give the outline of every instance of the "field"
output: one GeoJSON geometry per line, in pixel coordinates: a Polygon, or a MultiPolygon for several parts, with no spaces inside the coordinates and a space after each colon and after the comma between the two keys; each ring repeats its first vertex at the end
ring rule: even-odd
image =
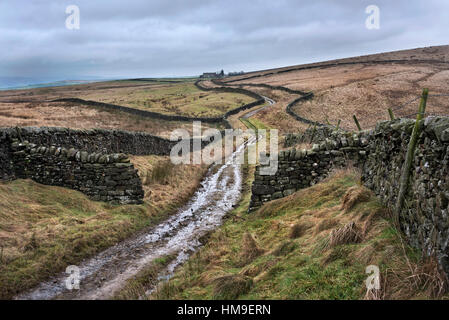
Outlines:
{"type": "MultiPolygon", "coordinates": [[[[394,109],[406,104],[394,113],[399,117],[416,113],[418,102],[406,103],[420,95],[424,87],[428,87],[430,93],[427,111],[431,114],[438,114],[445,115],[449,114],[449,96],[431,96],[441,94],[449,95],[449,73],[448,69],[449,55],[449,46],[442,46],[373,55],[364,57],[349,58],[330,62],[349,62],[400,59],[407,60],[403,63],[365,64],[346,65],[327,67],[323,65],[329,62],[310,64],[318,68],[302,70],[293,70],[299,66],[252,73],[227,79],[230,84],[261,83],[305,91],[312,91],[315,95],[315,99],[296,105],[293,110],[300,116],[323,123],[329,122],[335,125],[339,119],[343,128],[352,130],[357,128],[352,120],[353,113],[357,116],[363,129],[371,128],[380,120],[388,119],[387,107],[394,109]],[[415,61],[418,59],[436,61],[423,63],[415,61]],[[259,76],[254,78],[235,81],[243,77],[259,76]],[[268,73],[290,70],[276,75],[268,73]]],[[[278,96],[278,103],[271,109],[260,113],[255,117],[271,127],[278,127],[282,132],[303,131],[304,125],[289,117],[284,118],[285,106],[295,98],[290,95],[281,92],[278,96]]]]}
{"type": "MultiPolygon", "coordinates": [[[[65,127],[77,129],[102,128],[103,129],[114,129],[145,132],[167,138],[169,138],[172,131],[176,129],[184,129],[192,133],[192,122],[169,121],[144,117],[139,116],[119,111],[96,107],[91,107],[69,102],[26,102],[24,103],[15,103],[13,109],[11,103],[0,103],[0,127],[17,126],[48,126],[65,127]]],[[[204,128],[213,126],[206,123],[201,123],[204,128]]],[[[215,127],[221,128],[219,123],[215,127]]]]}
{"type": "Polygon", "coordinates": [[[165,114],[190,116],[193,117],[218,117],[230,110],[255,100],[242,94],[205,92],[197,89],[191,81],[190,83],[152,85],[147,87],[127,88],[99,90],[78,95],[77,97],[87,100],[91,100],[121,105],[165,114]]]}

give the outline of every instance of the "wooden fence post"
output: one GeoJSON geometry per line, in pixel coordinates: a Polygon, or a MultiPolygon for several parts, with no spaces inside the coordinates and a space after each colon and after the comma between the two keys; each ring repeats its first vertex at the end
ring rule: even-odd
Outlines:
{"type": "Polygon", "coordinates": [[[390,120],[395,120],[395,118],[392,110],[390,109],[392,108],[388,108],[388,112],[390,117],[390,120]]]}
{"type": "Polygon", "coordinates": [[[353,115],[353,118],[356,125],[359,131],[362,131],[361,127],[357,118],[356,115],[353,115]]]}
{"type": "Polygon", "coordinates": [[[312,133],[310,140],[309,144],[310,143],[312,143],[315,133],[317,124],[316,123],[315,121],[313,128],[312,133]]]}
{"type": "Polygon", "coordinates": [[[416,120],[410,139],[410,140],[406,154],[404,164],[402,168],[401,176],[399,181],[400,185],[394,214],[395,221],[399,226],[399,221],[400,213],[404,203],[405,195],[407,191],[409,182],[411,167],[414,159],[414,155],[420,131],[419,123],[423,118],[425,111],[428,94],[428,90],[426,87],[423,91],[416,120]]]}

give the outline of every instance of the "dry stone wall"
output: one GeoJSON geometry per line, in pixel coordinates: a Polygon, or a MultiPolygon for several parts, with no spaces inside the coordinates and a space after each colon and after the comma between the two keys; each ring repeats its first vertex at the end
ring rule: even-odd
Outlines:
{"type": "Polygon", "coordinates": [[[345,166],[350,159],[356,166],[362,163],[366,156],[365,148],[368,146],[368,133],[351,133],[334,131],[331,136],[319,144],[314,144],[312,149],[308,150],[303,149],[299,150],[293,149],[280,151],[278,155],[278,169],[274,175],[260,175],[261,170],[261,166],[256,167],[255,178],[252,188],[252,196],[250,204],[250,210],[260,206],[265,202],[287,196],[295,192],[300,189],[308,187],[317,183],[326,177],[333,168],[345,166]]]}
{"type": "MultiPolygon", "coordinates": [[[[96,200],[124,203],[139,203],[143,197],[141,182],[132,165],[124,154],[145,155],[151,154],[160,155],[169,155],[172,148],[177,142],[166,139],[146,133],[117,130],[93,129],[83,130],[55,127],[23,127],[19,128],[0,128],[0,180],[10,180],[18,178],[30,178],[40,183],[66,187],[81,191],[96,200]],[[18,142],[23,142],[19,147],[18,142]],[[64,173],[71,174],[67,177],[64,173]]],[[[209,137],[203,140],[198,145],[201,149],[214,140],[209,137]]],[[[196,148],[195,139],[190,138],[191,149],[196,148]]]]}
{"type": "MultiPolygon", "coordinates": [[[[446,272],[449,273],[449,218],[448,214],[449,206],[449,118],[443,117],[430,117],[420,122],[421,129],[410,177],[410,183],[407,192],[404,205],[399,213],[399,220],[401,228],[413,247],[421,249],[426,256],[435,255],[446,272]]],[[[400,122],[383,122],[378,124],[370,140],[369,147],[370,152],[363,166],[362,177],[364,184],[375,192],[386,206],[394,207],[398,196],[400,175],[412,129],[415,122],[414,120],[404,120],[400,122]]]]}
{"type": "MultiPolygon", "coordinates": [[[[415,121],[410,119],[396,119],[398,120],[379,122],[374,130],[355,133],[334,132],[320,144],[315,144],[311,150],[287,150],[279,153],[278,172],[272,176],[260,176],[260,167],[256,167],[255,180],[252,187],[251,209],[257,208],[265,202],[286,196],[300,189],[314,184],[326,177],[333,168],[345,166],[350,162],[361,170],[363,184],[374,191],[384,205],[393,208],[397,200],[401,172],[411,134],[415,121]]],[[[421,250],[425,256],[435,255],[445,272],[449,274],[449,162],[449,117],[429,117],[419,123],[421,130],[410,176],[410,181],[405,200],[405,204],[399,213],[399,225],[412,246],[421,250]]]]}
{"type": "Polygon", "coordinates": [[[72,148],[69,149],[62,147],[36,145],[27,141],[19,142],[16,138],[11,145],[13,167],[15,178],[28,178],[43,184],[65,187],[83,192],[94,200],[125,204],[137,204],[142,203],[144,193],[141,181],[136,170],[125,154],[120,153],[112,154],[90,153],[72,148]]]}
{"type": "MultiPolygon", "coordinates": [[[[95,200],[107,201],[121,203],[140,203],[143,195],[141,182],[133,166],[124,154],[145,155],[149,154],[168,155],[171,149],[177,142],[144,133],[101,129],[81,130],[53,127],[24,127],[20,128],[0,128],[0,179],[5,180],[20,178],[29,178],[43,184],[61,186],[79,190],[95,200]]],[[[209,142],[202,140],[202,148],[209,142]]]]}

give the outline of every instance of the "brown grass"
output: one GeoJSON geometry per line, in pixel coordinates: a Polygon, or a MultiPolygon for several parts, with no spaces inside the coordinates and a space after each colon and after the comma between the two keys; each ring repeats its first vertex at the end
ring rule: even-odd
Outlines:
{"type": "Polygon", "coordinates": [[[347,192],[345,194],[342,201],[341,210],[348,211],[350,210],[358,203],[367,201],[371,196],[371,191],[365,187],[359,186],[356,186],[349,188],[347,192]]]}
{"type": "Polygon", "coordinates": [[[245,233],[243,236],[240,257],[240,265],[245,265],[249,263],[259,256],[263,254],[264,250],[260,248],[250,233],[245,233]]]}
{"type": "MultiPolygon", "coordinates": [[[[150,186],[144,186],[145,196],[143,205],[135,205],[117,206],[90,200],[80,192],[64,188],[42,185],[29,180],[17,180],[10,182],[0,182],[0,241],[1,253],[0,276],[0,298],[10,298],[15,294],[34,285],[63,269],[68,264],[74,264],[124,239],[143,227],[156,223],[165,218],[191,197],[207,170],[205,166],[185,166],[178,167],[167,185],[154,183],[150,186]]],[[[161,161],[166,162],[168,157],[154,156],[132,156],[131,160],[142,175],[142,169],[149,170],[161,161]]]]}
{"type": "Polygon", "coordinates": [[[170,160],[164,160],[166,161],[161,161],[157,163],[157,164],[153,166],[152,170],[147,170],[145,176],[144,174],[144,179],[143,183],[146,185],[157,184],[161,184],[165,185],[170,183],[170,179],[175,176],[175,171],[180,167],[176,167],[170,160]]]}
{"type": "Polygon", "coordinates": [[[227,275],[222,277],[215,279],[214,284],[215,282],[213,293],[214,299],[223,300],[230,300],[238,298],[240,295],[244,294],[250,290],[253,284],[252,278],[246,276],[238,275],[227,275]]]}
{"type": "MultiPolygon", "coordinates": [[[[327,218],[319,221],[315,228],[314,235],[316,235],[322,232],[323,231],[328,230],[332,228],[338,224],[338,220],[333,218],[327,218]]],[[[322,211],[318,213],[320,214],[315,214],[319,217],[321,217],[323,216],[319,213],[326,213],[326,211],[322,211]]]]}
{"type": "Polygon", "coordinates": [[[291,239],[295,239],[301,237],[303,234],[304,236],[305,231],[311,227],[307,225],[300,223],[296,223],[291,227],[288,238],[289,237],[291,239]]]}
{"type": "MultiPolygon", "coordinates": [[[[405,64],[379,64],[375,65],[363,64],[319,68],[299,71],[294,71],[234,82],[233,84],[244,83],[264,83],[279,86],[283,86],[304,91],[314,91],[315,97],[311,100],[294,106],[294,111],[305,118],[325,123],[327,119],[332,124],[336,125],[338,120],[342,120],[340,126],[345,129],[357,130],[351,115],[356,115],[363,129],[373,128],[377,121],[388,119],[387,108],[401,105],[420,95],[423,87],[429,88],[431,94],[449,93],[449,72],[446,64],[418,64],[413,62],[414,59],[429,59],[449,62],[449,46],[442,46],[386,53],[364,57],[359,57],[337,60],[341,61],[358,61],[396,59],[403,59],[411,61],[405,64]]],[[[278,128],[282,132],[304,130],[304,124],[297,124],[295,120],[282,117],[285,112],[285,106],[296,97],[280,92],[281,97],[277,97],[278,106],[261,114],[257,115],[258,119],[274,128],[278,128]]],[[[447,97],[435,97],[429,96],[427,112],[435,114],[449,115],[449,106],[447,97]]],[[[414,102],[395,112],[396,117],[409,115],[416,112],[418,103],[414,102]]],[[[287,70],[293,67],[285,67],[276,70],[287,70]]],[[[253,74],[264,74],[268,72],[262,71],[253,74]]],[[[245,75],[232,78],[236,79],[245,77],[245,75]]],[[[318,65],[323,63],[311,64],[318,65]]]]}
{"type": "Polygon", "coordinates": [[[356,243],[362,241],[362,237],[360,229],[354,222],[349,222],[342,227],[333,230],[330,234],[329,245],[333,247],[343,244],[356,243]]]}

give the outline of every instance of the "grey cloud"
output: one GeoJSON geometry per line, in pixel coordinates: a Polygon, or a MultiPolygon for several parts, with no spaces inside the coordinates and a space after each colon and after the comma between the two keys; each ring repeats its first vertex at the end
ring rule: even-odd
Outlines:
{"type": "Polygon", "coordinates": [[[65,0],[31,1],[19,0],[0,3],[0,67],[1,76],[71,79],[89,76],[111,77],[164,76],[193,75],[206,71],[224,68],[228,71],[267,68],[369,53],[448,43],[449,20],[447,14],[449,3],[443,0],[416,1],[360,0],[333,0],[311,1],[287,0],[224,1],[220,0],[145,0],[111,1],[65,0]],[[67,30],[65,26],[65,7],[71,4],[79,5],[81,13],[81,30],[67,30]],[[371,4],[379,5],[381,12],[381,30],[367,30],[364,26],[366,16],[365,7],[371,4]]]}

